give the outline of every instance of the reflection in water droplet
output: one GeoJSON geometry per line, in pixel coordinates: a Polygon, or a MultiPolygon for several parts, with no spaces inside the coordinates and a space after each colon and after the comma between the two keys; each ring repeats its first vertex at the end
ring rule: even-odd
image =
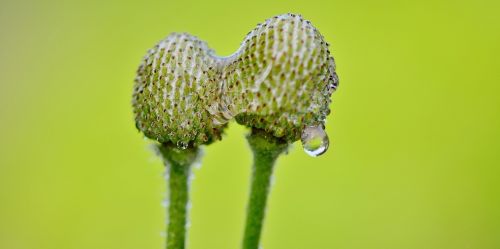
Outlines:
{"type": "Polygon", "coordinates": [[[329,140],[327,134],[321,126],[310,126],[305,128],[302,132],[301,139],[302,144],[305,152],[311,156],[316,157],[326,152],[329,146],[329,140]]]}
{"type": "Polygon", "coordinates": [[[188,145],[188,143],[183,141],[178,141],[177,144],[176,144],[178,148],[183,150],[186,149],[187,149],[188,145]]]}

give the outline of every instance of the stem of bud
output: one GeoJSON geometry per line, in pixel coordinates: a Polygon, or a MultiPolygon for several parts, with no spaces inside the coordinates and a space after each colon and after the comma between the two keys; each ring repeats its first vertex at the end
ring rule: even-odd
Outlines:
{"type": "Polygon", "coordinates": [[[197,159],[199,152],[198,148],[179,149],[175,145],[169,144],[158,144],[158,150],[163,158],[167,169],[168,176],[169,196],[167,239],[166,249],[185,249],[186,233],[186,224],[188,217],[187,206],[189,199],[189,179],[191,172],[191,168],[193,164],[197,159]]]}
{"type": "Polygon", "coordinates": [[[261,130],[256,129],[252,129],[252,132],[247,137],[248,142],[252,150],[254,161],[252,171],[251,189],[247,209],[247,214],[242,249],[259,249],[261,233],[265,216],[266,203],[270,187],[272,174],[275,162],[279,155],[286,151],[288,147],[288,143],[261,130]]]}

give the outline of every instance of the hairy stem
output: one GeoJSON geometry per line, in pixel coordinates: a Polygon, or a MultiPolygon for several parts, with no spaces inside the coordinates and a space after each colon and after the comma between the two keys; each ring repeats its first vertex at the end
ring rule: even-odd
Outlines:
{"type": "Polygon", "coordinates": [[[168,221],[166,249],[185,249],[186,232],[187,210],[187,206],[189,199],[189,179],[192,165],[196,160],[199,152],[198,148],[188,148],[184,150],[179,149],[173,145],[169,144],[160,144],[158,147],[160,153],[164,160],[167,170],[169,182],[169,194],[168,221]]]}
{"type": "Polygon", "coordinates": [[[267,198],[269,192],[272,173],[275,162],[279,155],[285,151],[288,146],[287,142],[268,134],[261,130],[253,129],[251,133],[247,137],[248,142],[252,150],[254,159],[252,171],[251,190],[247,210],[246,222],[243,240],[243,249],[258,249],[260,242],[261,232],[263,225],[265,214],[267,198]]]}

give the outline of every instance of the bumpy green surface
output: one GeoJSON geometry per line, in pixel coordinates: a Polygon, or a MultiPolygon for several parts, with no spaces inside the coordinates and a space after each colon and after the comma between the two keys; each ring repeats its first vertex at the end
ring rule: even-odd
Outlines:
{"type": "Polygon", "coordinates": [[[237,52],[228,57],[219,57],[203,42],[191,35],[174,33],[170,35],[149,51],[138,70],[133,97],[133,104],[137,127],[148,137],[163,142],[171,142],[185,148],[189,144],[195,146],[217,140],[228,121],[234,118],[241,124],[251,127],[262,129],[278,137],[282,137],[290,142],[298,140],[304,127],[322,125],[329,112],[330,97],[338,85],[334,61],[322,36],[317,29],[299,15],[287,14],[271,18],[260,24],[246,36],[237,52]]]}

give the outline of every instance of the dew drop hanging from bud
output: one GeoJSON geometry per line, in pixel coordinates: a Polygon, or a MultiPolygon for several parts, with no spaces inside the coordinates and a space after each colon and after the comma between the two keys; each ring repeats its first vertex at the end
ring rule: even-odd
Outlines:
{"type": "Polygon", "coordinates": [[[309,155],[315,157],[321,155],[326,152],[329,146],[329,140],[327,134],[321,126],[309,126],[302,131],[301,140],[304,151],[309,155]]]}

